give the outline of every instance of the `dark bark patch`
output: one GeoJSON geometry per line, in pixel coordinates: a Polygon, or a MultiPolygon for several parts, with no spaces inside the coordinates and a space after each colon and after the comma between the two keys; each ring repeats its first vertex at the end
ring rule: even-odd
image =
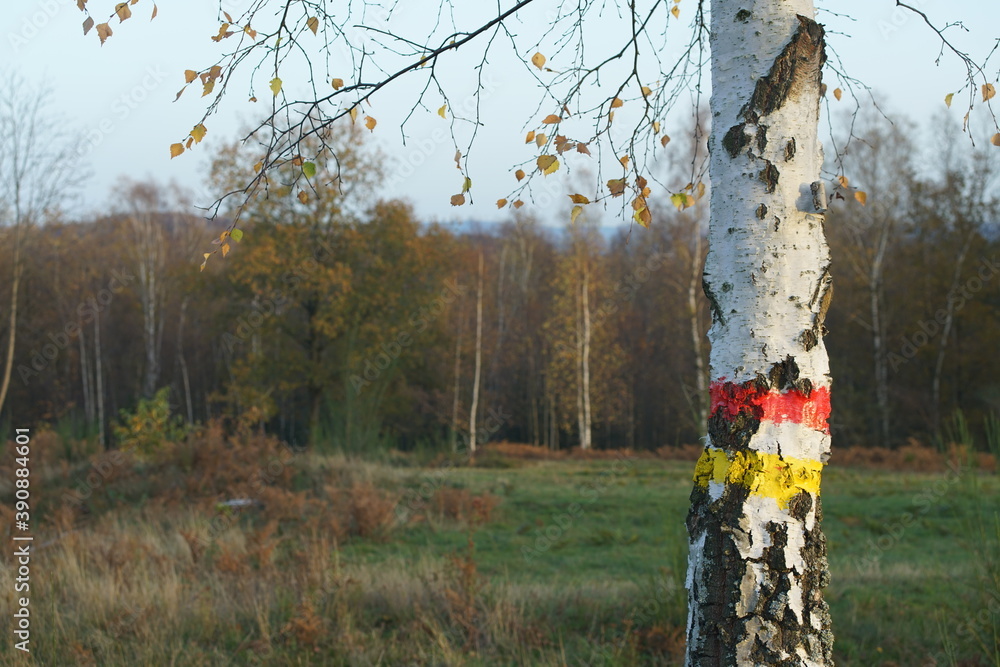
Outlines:
{"type": "Polygon", "coordinates": [[[763,220],[766,216],[768,209],[766,205],[762,203],[758,207],[756,211],[756,216],[757,214],[758,219],[763,220]]]}
{"type": "Polygon", "coordinates": [[[709,302],[713,321],[718,321],[721,325],[725,325],[726,321],[721,308],[714,293],[711,288],[706,278],[703,278],[703,290],[709,302]]]}
{"type": "Polygon", "coordinates": [[[777,168],[769,161],[765,159],[765,166],[759,175],[760,179],[765,185],[765,191],[770,194],[776,190],[780,174],[777,168]]]}
{"type": "Polygon", "coordinates": [[[790,161],[795,155],[796,151],[796,143],[794,138],[791,138],[786,144],[784,152],[784,158],[786,162],[790,161]]]}
{"type": "Polygon", "coordinates": [[[730,156],[735,159],[746,147],[750,145],[751,140],[749,136],[746,132],[746,123],[741,123],[729,129],[722,141],[723,146],[730,156]]]}
{"type": "Polygon", "coordinates": [[[826,61],[824,31],[823,27],[814,21],[799,14],[798,19],[800,24],[792,38],[772,64],[769,73],[757,80],[751,100],[741,113],[745,119],[750,111],[762,117],[777,111],[799,87],[816,84],[821,80],[821,70],[826,61]]]}
{"type": "Polygon", "coordinates": [[[812,329],[807,329],[802,332],[801,337],[802,344],[805,351],[809,351],[816,347],[818,343],[818,338],[816,332],[812,329]]]}
{"type": "Polygon", "coordinates": [[[744,9],[740,9],[736,14],[735,19],[736,21],[744,23],[748,23],[751,16],[751,11],[744,9]]]}
{"type": "Polygon", "coordinates": [[[759,153],[763,153],[767,145],[767,126],[763,125],[757,125],[756,142],[757,148],[759,153]]]}

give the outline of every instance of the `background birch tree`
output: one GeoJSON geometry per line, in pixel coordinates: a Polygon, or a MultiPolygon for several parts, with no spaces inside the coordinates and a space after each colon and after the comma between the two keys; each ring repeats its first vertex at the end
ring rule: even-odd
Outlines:
{"type": "MultiPolygon", "coordinates": [[[[709,443],[696,469],[690,515],[688,664],[831,665],[833,633],[822,590],[828,583],[825,540],[821,531],[820,474],[829,456],[830,372],[823,337],[832,279],[823,225],[830,195],[865,199],[843,176],[829,190],[821,179],[823,153],[817,136],[827,43],[812,0],[712,0],[709,27],[704,2],[548,3],[525,0],[501,7],[485,22],[459,26],[454,5],[443,2],[429,34],[416,35],[380,6],[362,1],[345,4],[258,0],[238,17],[223,11],[215,41],[231,45],[214,65],[185,72],[185,81],[210,99],[205,115],[168,149],[178,157],[205,139],[212,114],[227,95],[235,72],[253,71],[249,94],[270,101],[270,111],[247,139],[258,142],[256,159],[236,195],[244,202],[268,192],[280,167],[293,167],[290,186],[305,200],[318,196],[337,179],[316,180],[317,173],[334,173],[335,154],[309,142],[342,118],[376,130],[376,94],[406,77],[420,82],[411,113],[434,112],[450,121],[459,174],[451,204],[461,206],[477,193],[468,158],[481,128],[477,118],[456,117],[441,72],[448,54],[461,50],[482,91],[484,71],[504,44],[540,84],[544,95],[527,122],[526,142],[539,150],[513,173],[516,183],[496,205],[520,208],[545,178],[589,155],[612,177],[592,192],[570,195],[577,208],[603,202],[647,227],[656,205],[693,206],[705,193],[702,167],[695,165],[688,185],[658,183],[654,175],[655,149],[670,143],[663,124],[687,89],[699,98],[704,67],[712,63],[711,218],[704,287],[712,308],[709,443]],[[676,59],[668,60],[654,42],[684,11],[694,15],[692,37],[676,59]],[[308,96],[285,92],[283,77],[298,53],[313,67],[308,96]],[[625,29],[618,35],[608,30],[605,14],[621,16],[625,29]],[[541,34],[521,39],[519,27],[541,21],[541,34]]],[[[939,32],[943,48],[966,64],[970,112],[981,86],[984,104],[995,95],[994,80],[939,32]]],[[[87,17],[83,26],[103,43],[113,35],[110,24],[87,17]]],[[[239,228],[238,211],[218,240],[221,249],[239,228]]],[[[119,3],[111,14],[124,23],[135,4],[119,3]]],[[[927,15],[898,1],[928,22],[927,15]]]]}
{"type": "Polygon", "coordinates": [[[72,137],[63,119],[56,116],[46,107],[46,90],[33,88],[12,75],[0,92],[0,220],[7,228],[4,246],[8,254],[3,263],[11,273],[10,293],[5,315],[6,333],[0,389],[0,411],[6,401],[12,376],[18,329],[18,317],[26,257],[34,227],[56,217],[67,196],[82,180],[79,157],[72,149],[72,137]]]}

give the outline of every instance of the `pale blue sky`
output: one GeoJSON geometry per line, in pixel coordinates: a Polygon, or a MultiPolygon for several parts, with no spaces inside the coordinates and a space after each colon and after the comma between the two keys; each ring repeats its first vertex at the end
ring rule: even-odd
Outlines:
{"type": "MultiPolygon", "coordinates": [[[[209,39],[218,28],[216,3],[205,0],[161,0],[156,20],[149,22],[152,0],[143,0],[133,8],[134,18],[122,25],[112,19],[114,34],[102,48],[92,33],[85,38],[80,27],[84,17],[73,0],[41,0],[8,6],[0,33],[0,64],[29,80],[47,85],[52,91],[52,107],[88,135],[86,161],[94,173],[81,200],[84,208],[94,209],[107,199],[111,185],[122,175],[172,180],[195,190],[198,203],[209,203],[211,194],[203,186],[207,157],[220,139],[235,136],[236,127],[264,111],[262,104],[251,105],[237,80],[222,113],[208,122],[209,135],[196,151],[170,161],[167,146],[182,139],[200,118],[204,103],[193,86],[175,103],[185,69],[203,69],[214,62],[220,47],[209,39]]],[[[506,215],[495,210],[494,200],[505,196],[514,183],[511,173],[515,165],[534,156],[521,140],[526,113],[534,109],[540,92],[523,69],[508,66],[491,69],[494,92],[485,98],[483,124],[470,167],[477,204],[453,209],[448,198],[461,189],[461,179],[453,164],[454,146],[440,139],[447,124],[432,112],[419,115],[410,129],[410,144],[404,149],[392,123],[401,117],[401,105],[413,92],[412,86],[380,94],[370,112],[380,120],[374,136],[386,153],[419,162],[419,168],[390,168],[391,193],[412,200],[422,218],[448,221],[463,219],[498,220],[506,215]]],[[[923,123],[944,106],[943,97],[962,86],[964,70],[953,55],[946,53],[939,67],[934,64],[940,46],[936,36],[915,16],[896,8],[893,0],[842,0],[819,3],[856,19],[852,21],[821,11],[819,19],[831,33],[827,40],[840,56],[848,73],[870,85],[888,111],[905,113],[923,123]]],[[[910,0],[937,22],[962,20],[971,32],[953,28],[947,33],[975,59],[981,59],[995,46],[996,0],[971,0],[950,3],[910,0]]],[[[455,100],[468,92],[467,60],[452,55],[445,71],[453,72],[455,100]]],[[[404,0],[408,23],[427,19],[424,1],[404,0]]],[[[97,16],[111,13],[114,3],[91,0],[88,6],[97,16]]],[[[668,36],[680,44],[687,29],[685,21],[674,26],[668,36]]],[[[550,177],[558,201],[568,184],[550,177]]],[[[663,122],[668,132],[680,129],[680,117],[663,122]]],[[[293,86],[296,73],[283,74],[287,86],[293,86]]],[[[957,100],[951,113],[959,120],[963,114],[957,100]]],[[[681,0],[681,10],[693,8],[694,0],[681,0]]],[[[223,0],[236,9],[247,0],[223,0]]]]}

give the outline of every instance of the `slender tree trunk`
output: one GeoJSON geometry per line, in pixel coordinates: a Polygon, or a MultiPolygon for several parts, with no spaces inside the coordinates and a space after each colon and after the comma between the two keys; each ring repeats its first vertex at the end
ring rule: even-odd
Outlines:
{"type": "Polygon", "coordinates": [[[935,434],[939,434],[941,430],[941,408],[940,389],[946,350],[954,321],[955,305],[965,260],[971,245],[976,235],[973,229],[968,235],[956,259],[954,272],[948,294],[945,321],[942,326],[942,334],[939,342],[932,381],[932,423],[935,434]]]}
{"type": "Polygon", "coordinates": [[[95,410],[93,394],[93,382],[88,355],[83,322],[79,321],[79,332],[78,337],[80,364],[80,372],[83,396],[85,418],[88,427],[92,427],[95,420],[95,410]]]}
{"type": "Polygon", "coordinates": [[[9,319],[9,331],[3,378],[0,388],[0,413],[5,403],[9,388],[13,368],[16,339],[19,298],[19,291],[23,268],[21,257],[21,233],[20,224],[16,224],[15,233],[13,275],[11,290],[11,303],[9,319]]]}
{"type": "Polygon", "coordinates": [[[452,425],[450,439],[451,448],[453,452],[458,452],[458,436],[460,429],[459,421],[460,399],[461,361],[461,347],[464,329],[464,321],[462,304],[460,301],[458,309],[458,318],[459,322],[455,348],[453,393],[452,420],[452,425]]]}
{"type": "Polygon", "coordinates": [[[700,305],[698,299],[698,290],[701,286],[703,278],[702,259],[702,242],[700,225],[695,221],[693,227],[694,246],[691,261],[691,270],[688,288],[688,306],[690,326],[695,362],[697,396],[695,403],[698,421],[702,429],[706,428],[708,417],[708,390],[701,330],[700,313],[700,305]]]}
{"type": "Polygon", "coordinates": [[[689,604],[687,665],[702,667],[723,665],[832,666],[832,634],[828,608],[821,595],[829,579],[819,494],[820,473],[829,455],[829,363],[823,340],[823,323],[830,294],[829,254],[823,231],[825,196],[819,183],[822,155],[818,134],[821,70],[825,60],[823,28],[815,22],[813,0],[713,0],[711,11],[712,70],[711,205],[710,249],[705,272],[705,290],[713,311],[710,364],[712,406],[708,426],[708,445],[696,467],[688,524],[690,549],[687,583],[689,604]]]}
{"type": "Polygon", "coordinates": [[[472,400],[470,408],[469,445],[469,452],[470,458],[474,457],[477,446],[477,416],[480,388],[482,345],[483,299],[484,257],[481,250],[479,254],[477,295],[476,318],[476,334],[473,391],[472,400]]]}
{"type": "Polygon", "coordinates": [[[590,356],[591,334],[591,322],[589,300],[589,273],[588,258],[584,257],[583,277],[581,289],[582,343],[581,349],[582,413],[581,448],[585,450],[592,449],[592,426],[590,380],[590,356]]]}
{"type": "Polygon", "coordinates": [[[101,331],[100,314],[99,310],[95,309],[97,311],[94,321],[94,345],[95,367],[95,379],[98,429],[99,441],[104,448],[108,446],[105,429],[105,410],[103,376],[103,353],[101,341],[101,331]]]}
{"type": "Polygon", "coordinates": [[[876,400],[878,409],[879,441],[878,445],[884,447],[890,444],[891,431],[888,380],[888,354],[885,343],[886,336],[882,305],[883,299],[884,267],[885,256],[891,231],[891,219],[886,219],[880,230],[877,249],[871,265],[869,281],[870,289],[870,314],[872,321],[874,367],[876,384],[876,400]]]}
{"type": "Polygon", "coordinates": [[[183,336],[186,317],[186,312],[189,301],[189,299],[186,295],[181,302],[177,339],[177,356],[183,383],[188,423],[194,423],[193,406],[188,369],[184,353],[183,336]]]}

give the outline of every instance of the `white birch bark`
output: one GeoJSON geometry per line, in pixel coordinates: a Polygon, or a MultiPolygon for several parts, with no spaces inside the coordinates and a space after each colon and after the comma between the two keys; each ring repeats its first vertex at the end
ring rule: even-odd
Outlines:
{"type": "Polygon", "coordinates": [[[813,0],[713,0],[711,14],[712,55],[711,220],[704,286],[713,311],[710,364],[713,400],[706,450],[696,470],[688,527],[690,536],[687,665],[832,665],[832,639],[828,610],[820,592],[828,581],[825,541],[820,531],[819,474],[829,453],[828,412],[829,366],[821,335],[830,291],[829,257],[823,229],[826,196],[818,185],[823,154],[817,137],[824,49],[822,28],[814,22],[813,0]]]}
{"type": "Polygon", "coordinates": [[[591,387],[590,376],[591,315],[589,301],[589,277],[588,256],[583,258],[583,276],[581,288],[581,306],[582,328],[581,354],[582,408],[581,448],[585,450],[591,449],[592,445],[591,387]]]}
{"type": "Polygon", "coordinates": [[[473,394],[470,409],[470,418],[469,453],[470,457],[474,456],[477,446],[477,417],[480,387],[482,348],[483,300],[484,258],[482,251],[479,256],[477,294],[476,327],[475,357],[474,366],[473,394]]]}

